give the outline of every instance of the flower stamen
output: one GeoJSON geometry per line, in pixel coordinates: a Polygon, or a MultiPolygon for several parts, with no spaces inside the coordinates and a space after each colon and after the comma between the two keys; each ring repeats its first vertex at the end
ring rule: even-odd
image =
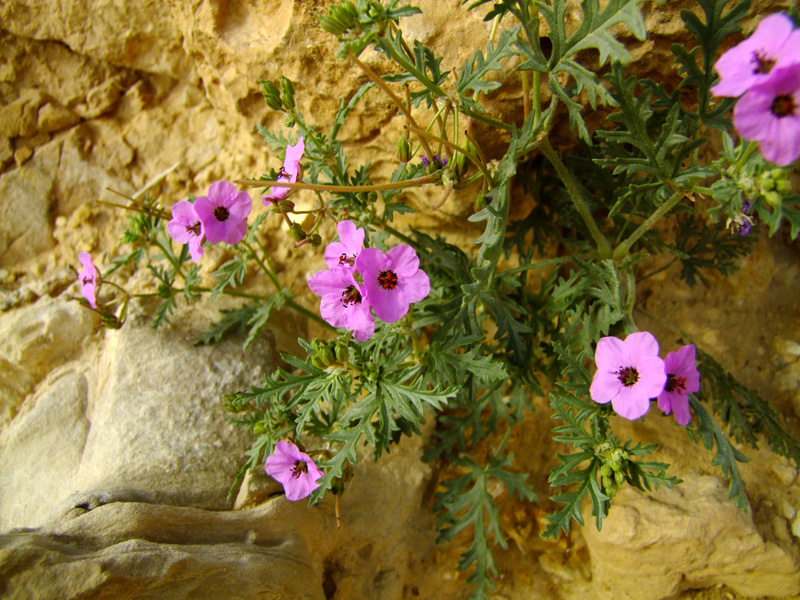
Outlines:
{"type": "Polygon", "coordinates": [[[677,377],[675,374],[669,373],[667,377],[667,382],[665,386],[665,391],[668,393],[673,393],[682,394],[687,389],[685,377],[677,377]]]}
{"type": "Polygon", "coordinates": [[[753,74],[769,74],[772,69],[775,65],[777,61],[776,59],[768,57],[763,51],[757,51],[753,53],[752,62],[754,66],[753,70],[753,74]]]}
{"type": "Polygon", "coordinates": [[[378,278],[378,282],[381,287],[386,290],[394,290],[397,286],[398,282],[398,278],[396,274],[391,270],[387,270],[380,273],[378,278]]]}
{"type": "Polygon", "coordinates": [[[296,460],[294,463],[294,467],[292,468],[291,473],[293,478],[300,478],[304,474],[308,472],[308,467],[307,463],[301,460],[296,460]]]}
{"type": "Polygon", "coordinates": [[[224,206],[217,206],[213,212],[215,219],[220,222],[225,222],[229,218],[230,214],[229,210],[224,206]]]}
{"type": "Polygon", "coordinates": [[[771,107],[771,111],[776,117],[781,118],[788,116],[795,116],[797,109],[797,105],[793,96],[789,94],[785,94],[776,97],[773,102],[771,107]]]}
{"type": "Polygon", "coordinates": [[[636,384],[640,377],[638,370],[632,367],[625,367],[616,372],[618,376],[619,381],[626,387],[630,387],[636,384]]]}
{"type": "Polygon", "coordinates": [[[358,290],[353,286],[348,286],[342,293],[342,302],[346,308],[347,307],[353,304],[359,303],[362,301],[362,297],[358,290]]]}

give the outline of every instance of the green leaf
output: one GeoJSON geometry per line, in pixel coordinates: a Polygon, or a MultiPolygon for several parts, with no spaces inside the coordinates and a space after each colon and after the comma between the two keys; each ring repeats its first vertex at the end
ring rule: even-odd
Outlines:
{"type": "Polygon", "coordinates": [[[461,531],[472,530],[472,545],[461,555],[458,568],[464,572],[474,565],[475,569],[468,578],[468,582],[476,586],[470,599],[487,598],[488,590],[495,588],[490,578],[498,574],[490,545],[490,539],[505,550],[508,546],[500,528],[499,513],[489,486],[492,478],[501,482],[510,496],[517,495],[521,500],[532,501],[536,498],[531,487],[525,481],[528,475],[514,473],[506,469],[513,463],[513,455],[501,456],[491,456],[485,467],[467,458],[457,459],[455,465],[469,470],[465,475],[453,480],[444,480],[441,485],[447,490],[438,494],[434,509],[440,513],[438,521],[439,542],[452,540],[461,531]]]}
{"type": "Polygon", "coordinates": [[[219,312],[224,316],[220,320],[212,325],[210,329],[204,332],[193,341],[193,345],[203,345],[218,342],[229,333],[242,333],[253,316],[258,310],[257,305],[250,305],[242,308],[229,310],[224,309],[219,312]]]}
{"type": "MultiPolygon", "coordinates": [[[[729,490],[728,497],[735,500],[738,508],[747,511],[749,506],[745,491],[745,487],[737,466],[737,462],[745,463],[749,462],[746,456],[731,445],[724,433],[714,419],[706,410],[702,403],[697,400],[691,393],[688,398],[697,418],[697,433],[702,437],[704,445],[707,450],[712,450],[716,444],[717,451],[711,464],[719,466],[725,479],[729,479],[729,490]]],[[[686,431],[691,433],[690,428],[686,431]]]]}
{"type": "Polygon", "coordinates": [[[244,344],[244,350],[247,350],[267,323],[272,313],[283,308],[285,300],[289,295],[288,289],[284,288],[277,294],[271,296],[260,306],[255,311],[245,323],[250,326],[247,337],[244,344]]]}
{"type": "Polygon", "coordinates": [[[243,283],[247,270],[247,260],[241,256],[237,256],[222,265],[215,271],[211,275],[216,281],[211,294],[212,301],[228,287],[234,288],[243,283]]]}
{"type": "Polygon", "coordinates": [[[501,32],[496,44],[490,42],[487,48],[486,55],[480,50],[476,50],[472,57],[464,62],[455,85],[456,90],[464,103],[479,112],[483,112],[482,108],[471,99],[481,93],[486,93],[499,87],[501,83],[485,79],[489,72],[502,69],[501,59],[511,55],[513,51],[513,43],[519,35],[519,25],[509,29],[505,29],[501,32]]]}

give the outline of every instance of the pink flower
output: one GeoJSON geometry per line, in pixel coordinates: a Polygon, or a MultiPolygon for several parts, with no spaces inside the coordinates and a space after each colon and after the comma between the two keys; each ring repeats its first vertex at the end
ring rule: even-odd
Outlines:
{"type": "Polygon", "coordinates": [[[198,197],[194,204],[194,209],[202,225],[202,230],[207,240],[212,244],[223,241],[229,244],[235,244],[241,241],[246,233],[247,224],[246,219],[252,208],[252,200],[246,191],[237,191],[234,185],[225,181],[218,181],[211,185],[207,196],[198,197]]]}
{"type": "Polygon", "coordinates": [[[286,498],[291,501],[296,501],[307,497],[319,486],[317,482],[324,474],[307,454],[301,452],[294,444],[284,441],[279,441],[275,447],[273,453],[266,459],[265,472],[284,486],[286,498]]]}
{"type": "Polygon", "coordinates": [[[325,261],[329,268],[333,268],[336,266],[341,266],[354,267],[356,258],[362,249],[365,236],[365,229],[356,228],[355,224],[348,220],[338,222],[337,226],[340,242],[333,242],[328,245],[325,251],[325,261]]]}
{"type": "Polygon", "coordinates": [[[795,31],[792,19],[780,12],[764,18],[749,38],[724,53],[716,63],[715,67],[722,80],[711,89],[716,96],[736,97],[748,91],[752,86],[760,84],[769,79],[774,70],[800,62],[800,31],[795,31]]]}
{"type": "Polygon", "coordinates": [[[780,166],[787,166],[796,160],[800,154],[800,63],[783,68],[773,70],[768,79],[750,89],[738,102],[734,110],[733,121],[735,128],[743,138],[759,142],[760,151],[766,159],[780,166]]]}
{"type": "Polygon", "coordinates": [[[77,255],[84,269],[77,276],[82,286],[82,294],[92,308],[97,309],[96,297],[96,293],[99,286],[99,274],[93,263],[92,257],[89,253],[83,252],[77,255]]]}
{"type": "Polygon", "coordinates": [[[200,218],[195,210],[194,206],[191,202],[183,200],[176,203],[172,206],[172,214],[173,218],[167,224],[167,231],[172,239],[181,244],[189,244],[189,249],[193,262],[198,263],[203,253],[202,243],[204,239],[203,227],[200,218]]]}
{"type": "Polygon", "coordinates": [[[618,415],[631,420],[638,419],[648,411],[650,405],[649,400],[659,395],[663,390],[667,380],[667,376],[664,370],[664,361],[658,356],[659,346],[653,335],[647,332],[638,332],[630,335],[623,341],[614,337],[605,337],[600,339],[597,345],[595,359],[598,369],[593,379],[590,389],[591,398],[596,402],[604,404],[610,402],[618,415]]]}
{"type": "Polygon", "coordinates": [[[665,388],[658,396],[658,406],[666,415],[674,412],[676,420],[680,425],[687,425],[690,420],[689,402],[688,394],[696,392],[700,389],[700,375],[695,365],[696,350],[694,345],[684,345],[676,352],[669,352],[665,360],[665,370],[667,377],[665,388]]]}
{"type": "Polygon", "coordinates": [[[411,246],[399,245],[390,249],[386,254],[374,248],[368,248],[361,251],[355,262],[356,270],[362,275],[367,297],[376,316],[388,323],[396,322],[408,312],[410,304],[424,299],[430,291],[430,282],[426,273],[419,269],[419,258],[411,246]]]}
{"type": "MultiPolygon", "coordinates": [[[[277,179],[279,181],[286,181],[292,183],[296,182],[300,173],[300,164],[304,151],[304,138],[300,137],[295,145],[287,145],[285,153],[285,157],[282,169],[277,179]]],[[[272,203],[276,203],[288,194],[291,188],[279,186],[281,187],[272,187],[269,195],[262,198],[262,202],[266,207],[272,203]]]]}
{"type": "Polygon", "coordinates": [[[335,266],[329,270],[318,272],[309,279],[309,286],[317,295],[321,296],[320,313],[323,319],[334,327],[343,327],[354,332],[354,338],[358,341],[366,341],[374,333],[375,325],[369,304],[366,299],[364,288],[356,282],[352,268],[335,266]]]}

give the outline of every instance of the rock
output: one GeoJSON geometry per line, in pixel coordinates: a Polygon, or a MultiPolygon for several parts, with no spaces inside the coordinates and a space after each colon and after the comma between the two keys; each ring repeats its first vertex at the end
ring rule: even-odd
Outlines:
{"type": "Polygon", "coordinates": [[[191,67],[181,47],[181,37],[166,3],[152,0],[134,3],[120,3],[113,0],[93,0],[86,2],[62,2],[58,0],[10,0],[0,5],[0,16],[5,28],[14,35],[39,40],[55,40],[67,45],[73,52],[112,64],[176,77],[187,74],[191,67]]]}
{"type": "Polygon", "coordinates": [[[45,375],[74,357],[76,348],[80,348],[81,342],[90,335],[97,320],[91,312],[64,297],[56,299],[45,297],[34,304],[10,313],[0,314],[0,356],[6,367],[0,377],[1,399],[4,405],[14,411],[24,398],[45,375]]]}
{"type": "MultiPolygon", "coordinates": [[[[800,558],[795,548],[763,538],[753,522],[751,514],[741,511],[727,498],[726,484],[716,477],[681,474],[685,482],[671,490],[663,488],[653,493],[642,493],[630,487],[624,487],[614,499],[613,506],[601,532],[588,525],[583,531],[592,561],[593,581],[602,597],[624,600],[658,600],[673,596],[684,590],[724,585],[744,596],[791,596],[800,593],[800,558]]],[[[593,520],[586,514],[587,524],[593,520]]]]}
{"type": "Polygon", "coordinates": [[[245,598],[323,600],[322,586],[309,565],[307,547],[294,535],[266,544],[255,544],[244,541],[210,544],[160,544],[138,539],[132,539],[101,547],[85,545],[57,536],[29,533],[19,533],[0,536],[0,578],[5,581],[4,592],[9,597],[24,599],[59,598],[65,600],[93,597],[121,600],[147,597],[156,600],[215,600],[221,598],[245,598]]]}
{"type": "Polygon", "coordinates": [[[255,381],[263,368],[268,370],[272,351],[263,337],[243,354],[240,340],[224,342],[213,346],[194,347],[190,344],[199,331],[176,325],[155,330],[128,322],[123,329],[107,334],[107,342],[89,369],[70,373],[48,384],[41,393],[27,400],[21,413],[3,434],[0,479],[10,483],[0,488],[0,529],[38,526],[55,503],[77,490],[88,492],[120,487],[140,491],[156,490],[154,501],[219,510],[227,506],[226,495],[251,440],[247,433],[224,420],[219,396],[255,381]],[[59,460],[52,460],[47,449],[58,446],[59,460]]]}
{"type": "Polygon", "coordinates": [[[0,108],[0,138],[30,137],[36,132],[36,124],[39,107],[44,101],[44,95],[39,91],[34,89],[25,91],[21,96],[9,104],[0,108]]]}
{"type": "Polygon", "coordinates": [[[48,133],[58,131],[69,128],[80,121],[80,117],[68,109],[56,102],[48,102],[39,108],[37,123],[37,129],[43,133],[48,133]]]}
{"type": "Polygon", "coordinates": [[[0,177],[0,197],[3,201],[0,205],[0,266],[12,266],[24,261],[32,255],[48,249],[52,247],[50,218],[51,199],[60,152],[57,144],[50,143],[40,149],[32,161],[0,177]]]}

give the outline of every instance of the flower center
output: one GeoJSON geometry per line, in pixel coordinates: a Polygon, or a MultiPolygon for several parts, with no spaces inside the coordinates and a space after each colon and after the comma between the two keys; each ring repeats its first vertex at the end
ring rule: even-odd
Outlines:
{"type": "Polygon", "coordinates": [[[293,478],[300,478],[304,474],[308,472],[308,468],[307,463],[301,460],[294,461],[294,466],[291,471],[293,478]]]}
{"type": "Polygon", "coordinates": [[[345,307],[355,304],[360,303],[362,299],[362,297],[358,290],[353,286],[348,286],[342,293],[342,302],[345,307]]]}
{"type": "Polygon", "coordinates": [[[683,377],[677,377],[673,374],[669,373],[667,377],[667,381],[665,387],[665,391],[669,393],[676,393],[680,395],[686,390],[686,379],[683,377]]]}
{"type": "Polygon", "coordinates": [[[763,51],[757,51],[753,53],[752,61],[753,67],[753,74],[768,74],[777,62],[776,59],[768,57],[763,51]]]}
{"type": "Polygon", "coordinates": [[[225,222],[229,218],[230,214],[229,210],[223,206],[219,206],[214,209],[213,214],[217,221],[221,222],[225,222]]]}
{"type": "Polygon", "coordinates": [[[356,257],[355,255],[349,256],[344,253],[340,255],[338,265],[342,266],[346,265],[351,267],[354,266],[356,257]]]}
{"type": "Polygon", "coordinates": [[[787,116],[794,116],[797,110],[797,106],[794,97],[788,94],[784,94],[776,97],[772,104],[771,112],[780,119],[787,116]]]}
{"type": "Polygon", "coordinates": [[[83,285],[85,285],[89,284],[93,282],[93,277],[89,276],[86,276],[80,279],[83,285]]]}
{"type": "Polygon", "coordinates": [[[378,278],[378,282],[383,289],[388,290],[393,290],[397,287],[398,279],[397,275],[391,270],[387,270],[380,273],[378,278]]]}
{"type": "Polygon", "coordinates": [[[616,372],[618,376],[619,381],[626,387],[630,387],[637,383],[640,376],[638,370],[632,367],[625,367],[616,372]]]}
{"type": "MultiPolygon", "coordinates": [[[[199,236],[201,228],[201,224],[199,221],[194,223],[191,225],[187,225],[185,230],[189,233],[191,233],[195,236],[199,236]]],[[[215,215],[216,217],[216,213],[215,211],[215,215]]]]}

